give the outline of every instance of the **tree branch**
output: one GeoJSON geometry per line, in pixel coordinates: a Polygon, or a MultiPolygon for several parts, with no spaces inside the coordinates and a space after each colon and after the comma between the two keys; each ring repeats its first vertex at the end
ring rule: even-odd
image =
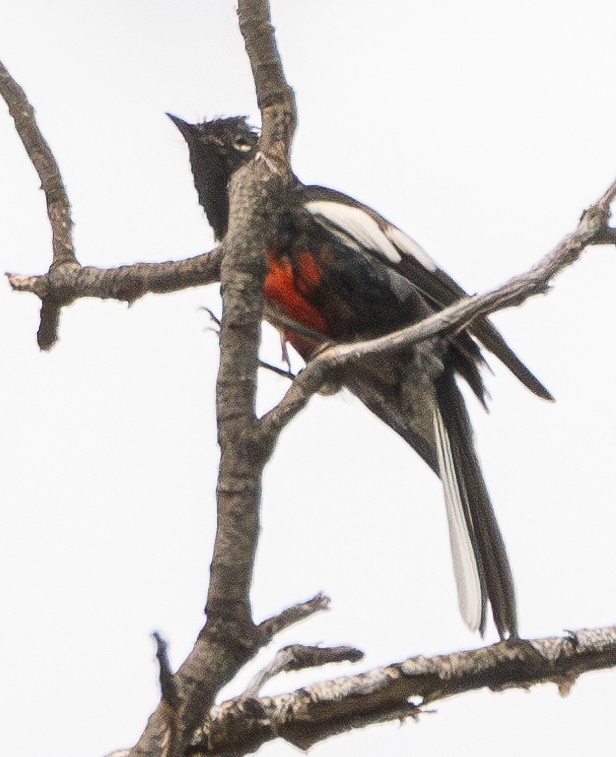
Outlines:
{"type": "Polygon", "coordinates": [[[286,81],[275,39],[274,30],[271,24],[268,0],[239,0],[238,7],[239,24],[244,40],[254,79],[258,105],[263,118],[260,148],[273,171],[290,179],[290,149],[296,126],[296,113],[294,93],[286,81]]]}
{"type": "Polygon", "coordinates": [[[320,667],[326,664],[342,662],[356,662],[363,658],[363,651],[348,646],[328,647],[308,646],[296,644],[281,648],[270,664],[251,679],[248,686],[240,698],[256,698],[259,692],[266,682],[283,672],[295,671],[315,667],[320,667]]]}
{"type": "Polygon", "coordinates": [[[25,276],[17,274],[6,274],[13,291],[34,293],[42,300],[41,315],[37,341],[41,349],[48,350],[57,342],[61,308],[82,297],[96,297],[102,299],[115,299],[131,303],[147,293],[166,293],[219,281],[223,248],[185,260],[160,263],[141,263],[108,269],[80,266],[76,258],[72,238],[72,223],[69,201],[56,160],[36,123],[34,111],[23,91],[0,61],[0,93],[7,103],[17,131],[40,178],[47,202],[48,215],[52,230],[52,264],[47,274],[38,276],[25,276]]]}
{"type": "Polygon", "coordinates": [[[61,308],[81,296],[107,297],[131,302],[149,291],[170,291],[220,278],[223,286],[222,354],[217,387],[217,402],[221,459],[218,490],[218,525],[207,604],[207,621],[191,653],[172,680],[179,701],[176,722],[183,726],[176,734],[170,726],[165,696],[153,714],[140,741],[129,753],[178,757],[218,691],[269,638],[276,625],[273,621],[260,630],[251,618],[249,595],[258,533],[261,475],[271,449],[254,437],[257,358],[262,312],[262,288],[265,271],[265,247],[279,208],[278,193],[291,179],[289,152],[296,121],[293,93],[285,80],[270,21],[268,0],[239,0],[239,19],[254,77],[263,125],[257,158],[235,177],[230,188],[230,223],[223,256],[221,250],[187,261],[154,265],[140,264],[107,271],[80,267],[73,250],[68,202],[56,162],[35,125],[33,112],[23,92],[4,69],[0,69],[1,89],[45,189],[54,237],[53,265],[45,276],[8,276],[13,290],[34,292],[42,301],[38,342],[42,349],[50,349],[56,341],[61,308]]]}
{"type": "Polygon", "coordinates": [[[277,615],[269,618],[262,622],[259,626],[259,630],[265,643],[267,643],[276,635],[291,626],[309,617],[317,612],[329,609],[330,603],[330,599],[325,595],[320,593],[308,601],[293,606],[284,610],[277,615]]]}
{"type": "Polygon", "coordinates": [[[195,729],[211,706],[218,690],[259,650],[267,638],[253,622],[250,604],[250,590],[258,535],[262,471],[272,450],[254,435],[258,350],[263,307],[262,289],[266,268],[266,246],[280,210],[278,194],[292,176],[288,158],[296,121],[293,93],[285,81],[270,21],[268,0],[240,0],[238,9],[240,26],[252,68],[262,116],[263,127],[257,155],[247,166],[236,173],[230,185],[230,223],[225,239],[225,254],[221,266],[223,313],[220,336],[221,356],[217,385],[217,416],[221,455],[217,493],[217,529],[206,608],[207,621],[192,651],[175,676],[181,700],[177,722],[181,722],[181,732],[172,734],[162,701],[130,755],[184,755],[195,729]]]}
{"type": "Polygon", "coordinates": [[[272,450],[254,435],[258,350],[263,308],[263,283],[266,271],[266,247],[280,209],[278,194],[291,177],[288,155],[291,137],[295,127],[295,113],[292,93],[285,81],[273,34],[266,0],[241,0],[239,4],[240,27],[251,63],[263,119],[263,129],[256,158],[235,174],[230,186],[230,223],[225,239],[226,254],[222,264],[223,315],[221,326],[221,359],[217,387],[217,411],[221,457],[218,487],[218,532],[214,550],[207,604],[208,618],[217,615],[250,618],[249,596],[259,525],[258,519],[262,470],[272,450]]]}
{"type": "Polygon", "coordinates": [[[201,286],[219,281],[223,246],[185,260],[156,263],[139,263],[108,269],[75,265],[52,269],[48,274],[37,276],[28,276],[6,273],[8,280],[14,291],[32,293],[43,299],[50,297],[66,306],[83,297],[95,297],[101,299],[113,299],[130,303],[149,293],[169,293],[196,286],[201,286]]]}
{"type": "Polygon", "coordinates": [[[53,235],[53,266],[76,262],[72,234],[71,208],[57,163],[36,122],[34,110],[30,104],[23,90],[0,61],[0,93],[4,99],[14,120],[16,130],[39,177],[46,198],[48,215],[53,235]]]}
{"type": "Polygon", "coordinates": [[[333,735],[369,725],[419,715],[426,704],[462,693],[487,687],[495,692],[510,688],[528,688],[538,684],[552,682],[557,685],[561,694],[567,694],[581,673],[616,666],[616,626],[605,628],[573,632],[564,636],[533,640],[508,640],[488,647],[428,658],[416,657],[382,668],[309,686],[288,694],[256,699],[236,698],[212,709],[189,753],[195,757],[251,753],[267,742],[277,738],[283,738],[304,750],[333,735]],[[418,700],[420,704],[410,704],[409,699],[418,700]]]}
{"type": "Polygon", "coordinates": [[[168,645],[158,632],[154,632],[153,637],[156,643],[156,657],[159,664],[159,680],[162,699],[167,701],[173,709],[177,709],[179,702],[179,696],[168,656],[168,645]]]}
{"type": "Polygon", "coordinates": [[[388,354],[438,335],[455,333],[467,328],[475,319],[508,307],[521,304],[530,297],[547,292],[549,283],[557,274],[578,260],[585,248],[595,244],[616,243],[616,231],[609,226],[610,204],[616,196],[616,180],[598,201],[583,214],[575,231],[569,235],[535,266],[525,273],[513,278],[501,286],[485,294],[463,299],[418,323],[379,338],[356,343],[333,346],[320,352],[297,377],[280,403],[260,420],[260,430],[267,442],[273,444],[281,431],[306,405],[314,393],[318,392],[336,369],[369,355],[388,354]]]}
{"type": "MultiPolygon", "coordinates": [[[[77,265],[72,236],[73,224],[70,205],[57,163],[36,122],[34,111],[23,90],[0,61],[0,92],[8,105],[10,114],[14,120],[16,130],[36,171],[39,176],[46,200],[48,216],[52,231],[52,261],[50,270],[65,265],[77,265]]],[[[41,307],[41,318],[37,338],[39,346],[43,349],[49,349],[56,342],[61,307],[52,297],[48,297],[41,307]]]]}

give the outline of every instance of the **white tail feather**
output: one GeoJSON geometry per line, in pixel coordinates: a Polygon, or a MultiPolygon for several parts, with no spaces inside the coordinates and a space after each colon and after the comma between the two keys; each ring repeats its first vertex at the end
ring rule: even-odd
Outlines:
{"type": "Polygon", "coordinates": [[[434,413],[434,426],[440,476],[443,484],[449,530],[451,550],[457,587],[459,608],[464,621],[472,631],[477,631],[480,627],[482,615],[482,603],[481,586],[474,551],[465,516],[461,487],[456,474],[449,436],[438,406],[434,413]]]}

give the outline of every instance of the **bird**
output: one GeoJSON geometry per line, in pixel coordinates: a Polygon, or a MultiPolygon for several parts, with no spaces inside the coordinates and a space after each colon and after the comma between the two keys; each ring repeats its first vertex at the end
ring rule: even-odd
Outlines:
{"type": "MultiPolygon", "coordinates": [[[[464,380],[485,408],[487,394],[480,369],[488,365],[480,347],[495,355],[533,394],[550,401],[553,396],[519,359],[487,317],[482,317],[453,335],[435,337],[386,355],[371,355],[344,367],[335,380],[358,397],[368,409],[400,435],[419,455],[442,481],[460,613],[471,631],[485,633],[488,605],[500,639],[518,638],[516,594],[509,560],[476,452],[471,420],[457,379],[464,380]]],[[[284,344],[289,343],[306,362],[327,345],[356,342],[381,336],[423,320],[468,295],[410,236],[372,209],[342,192],[317,185],[305,185],[293,175],[289,188],[281,195],[279,219],[267,252],[268,266],[264,284],[264,318],[279,330],[284,344]]],[[[259,132],[241,116],[214,119],[194,124],[168,113],[187,143],[195,190],[216,239],[223,241],[229,224],[229,182],[234,173],[259,153],[259,132]]]]}

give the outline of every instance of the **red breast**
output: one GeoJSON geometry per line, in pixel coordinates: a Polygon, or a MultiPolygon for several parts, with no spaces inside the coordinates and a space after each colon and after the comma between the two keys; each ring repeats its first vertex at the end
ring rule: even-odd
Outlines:
{"type": "MultiPolygon", "coordinates": [[[[326,320],[310,300],[318,288],[322,277],[322,271],[314,257],[306,251],[297,254],[292,265],[288,257],[276,255],[272,250],[268,252],[269,267],[264,286],[264,297],[282,310],[289,319],[310,330],[326,336],[328,329],[326,320]]],[[[295,341],[289,334],[289,340],[296,347],[295,341]]]]}

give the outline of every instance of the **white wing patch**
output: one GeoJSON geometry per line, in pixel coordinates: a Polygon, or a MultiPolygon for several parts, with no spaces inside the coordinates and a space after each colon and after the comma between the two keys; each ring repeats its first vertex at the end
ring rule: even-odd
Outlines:
{"type": "Polygon", "coordinates": [[[404,253],[413,257],[428,270],[434,272],[438,270],[438,266],[435,262],[418,243],[395,226],[388,225],[385,233],[391,242],[400,250],[404,253]]]}
{"type": "Polygon", "coordinates": [[[398,264],[402,259],[401,253],[412,257],[430,272],[439,270],[435,262],[417,242],[396,227],[384,221],[385,229],[381,227],[373,217],[360,208],[335,201],[316,200],[307,202],[305,206],[308,211],[315,216],[316,220],[353,249],[358,250],[360,245],[383,256],[391,263],[398,264]]]}
{"type": "Polygon", "coordinates": [[[339,232],[367,248],[382,255],[389,261],[396,264],[402,260],[401,255],[394,245],[371,216],[359,208],[334,201],[309,201],[305,206],[309,212],[313,214],[318,221],[335,233],[339,232]]]}
{"type": "Polygon", "coordinates": [[[455,469],[449,437],[440,412],[437,407],[434,413],[434,426],[437,448],[439,470],[444,490],[451,549],[457,586],[459,609],[466,624],[473,631],[477,631],[480,627],[482,615],[482,601],[480,581],[473,548],[464,512],[461,492],[455,469]]]}

